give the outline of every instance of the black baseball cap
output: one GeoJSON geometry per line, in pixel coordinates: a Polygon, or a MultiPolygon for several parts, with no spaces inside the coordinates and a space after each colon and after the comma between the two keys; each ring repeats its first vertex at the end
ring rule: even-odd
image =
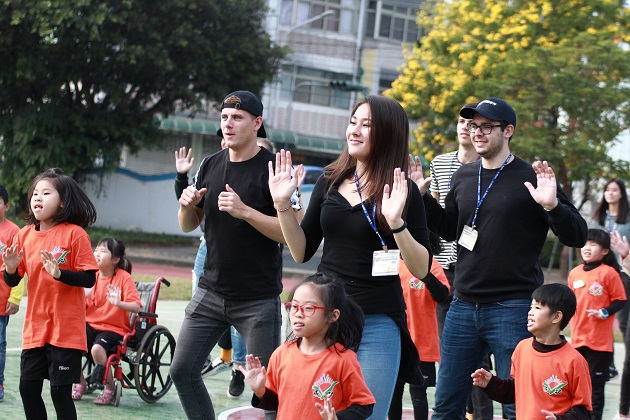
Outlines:
{"type": "Polygon", "coordinates": [[[460,116],[467,119],[472,119],[476,113],[477,113],[489,119],[504,122],[510,125],[516,126],[516,114],[512,107],[502,99],[492,97],[481,101],[475,108],[469,108],[465,107],[460,110],[460,116]]]}
{"type": "MultiPolygon", "coordinates": [[[[257,117],[262,117],[263,111],[263,105],[257,96],[248,91],[242,90],[229,93],[224,99],[221,106],[221,111],[225,108],[231,108],[240,109],[248,112],[257,117]]],[[[257,134],[258,137],[267,138],[267,134],[263,124],[261,124],[257,134]]]]}

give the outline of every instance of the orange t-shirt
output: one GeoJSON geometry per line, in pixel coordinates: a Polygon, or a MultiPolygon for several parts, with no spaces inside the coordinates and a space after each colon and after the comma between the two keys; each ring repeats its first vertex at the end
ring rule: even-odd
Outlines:
{"type": "Polygon", "coordinates": [[[583,264],[570,271],[568,278],[568,285],[575,293],[577,300],[576,312],[570,322],[571,328],[571,343],[575,349],[584,346],[596,351],[613,352],[613,333],[614,314],[603,321],[595,316],[588,316],[587,309],[599,309],[607,307],[615,300],[626,300],[625,290],[619,273],[610,266],[603,264],[589,271],[584,271],[583,264]]]}
{"type": "Polygon", "coordinates": [[[121,301],[128,303],[137,303],[142,305],[136,286],[130,274],[123,269],[117,268],[112,277],[101,277],[97,271],[96,281],[95,285],[90,294],[86,299],[86,322],[93,328],[99,331],[106,331],[113,332],[120,335],[124,335],[130,331],[130,320],[129,313],[125,310],[111,304],[107,298],[107,286],[111,284],[121,290],[121,301]]]}
{"type": "Polygon", "coordinates": [[[558,349],[547,353],[538,352],[533,347],[533,337],[522,340],[517,346],[512,356],[512,362],[511,375],[514,379],[515,393],[516,418],[531,420],[545,420],[545,415],[541,413],[542,409],[558,414],[564,414],[575,406],[583,405],[588,411],[592,410],[591,399],[591,382],[588,364],[582,355],[568,342],[558,349]]]}
{"type": "Polygon", "coordinates": [[[330,396],[336,413],[354,404],[363,405],[374,405],[375,400],[365,383],[356,354],[352,349],[341,352],[341,346],[336,345],[338,351],[331,347],[315,355],[306,355],[301,352],[295,342],[282,344],[276,349],[270,358],[266,382],[266,387],[278,395],[278,405],[277,416],[278,420],[287,419],[312,420],[322,419],[314,403],[323,404],[324,395],[330,396]]]}
{"type": "Polygon", "coordinates": [[[24,250],[24,256],[16,271],[21,278],[28,272],[28,303],[24,321],[22,350],[42,347],[47,343],[58,347],[76,349],[87,351],[87,341],[85,333],[85,297],[84,288],[67,285],[53,278],[44,268],[40,254],[40,250],[48,250],[56,257],[61,270],[80,271],[99,270],[92,251],[89,237],[83,228],[73,224],[61,223],[46,231],[37,231],[32,224],[21,229],[12,242],[18,245],[18,250],[24,250]]]}
{"type": "MultiPolygon", "coordinates": [[[[434,301],[424,283],[412,275],[402,260],[400,260],[399,274],[403,291],[403,295],[407,308],[407,323],[412,339],[416,346],[422,362],[440,362],[440,352],[436,311],[436,307],[437,303],[434,301]]],[[[430,272],[443,284],[450,289],[449,283],[442,267],[437,260],[433,258],[430,272]]]]}
{"type": "MultiPolygon", "coordinates": [[[[3,222],[0,225],[0,256],[4,254],[4,249],[12,242],[13,238],[20,230],[16,224],[5,218],[3,222]]],[[[2,280],[0,283],[0,316],[6,316],[6,304],[11,294],[12,287],[10,287],[2,280]]],[[[23,286],[15,286],[19,288],[23,286]]]]}

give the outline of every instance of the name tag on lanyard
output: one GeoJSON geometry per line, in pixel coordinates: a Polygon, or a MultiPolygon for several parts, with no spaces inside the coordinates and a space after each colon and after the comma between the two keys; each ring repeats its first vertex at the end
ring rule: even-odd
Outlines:
{"type": "Polygon", "coordinates": [[[373,255],[372,272],[372,276],[384,276],[397,275],[399,272],[400,250],[396,249],[385,251],[374,251],[373,255]]]}

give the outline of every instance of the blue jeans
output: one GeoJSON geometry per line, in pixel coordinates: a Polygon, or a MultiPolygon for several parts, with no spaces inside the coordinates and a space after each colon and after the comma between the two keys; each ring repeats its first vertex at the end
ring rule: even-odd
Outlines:
{"type": "Polygon", "coordinates": [[[235,364],[245,365],[245,362],[247,351],[244,341],[240,333],[232,326],[230,329],[231,333],[231,337],[233,353],[232,360],[235,364]]]}
{"type": "Polygon", "coordinates": [[[207,253],[207,247],[205,238],[202,236],[200,239],[200,243],[195,259],[193,270],[197,276],[197,279],[200,279],[203,274],[204,270],[204,266],[207,253]]]}
{"type": "Polygon", "coordinates": [[[359,349],[357,355],[366,384],[375,398],[376,402],[370,419],[383,420],[387,417],[398,374],[401,356],[401,346],[400,331],[397,325],[389,316],[383,314],[365,315],[365,324],[359,349]]]}
{"type": "Polygon", "coordinates": [[[170,372],[181,402],[188,419],[215,419],[215,414],[212,402],[201,376],[202,367],[211,350],[216,344],[220,336],[233,325],[241,332],[250,353],[260,358],[263,365],[267,365],[271,354],[280,343],[281,313],[279,297],[245,301],[225,300],[205,288],[199,288],[185,309],[185,317],[180,331],[170,372]]]}
{"type": "MultiPolygon", "coordinates": [[[[531,336],[526,327],[527,316],[531,303],[531,299],[517,299],[485,304],[470,303],[454,297],[447,314],[441,340],[441,360],[438,373],[433,420],[452,420],[465,418],[466,405],[472,389],[471,373],[481,366],[482,360],[490,351],[494,356],[497,374],[499,378],[510,378],[511,364],[511,356],[517,344],[522,340],[531,336]]],[[[503,405],[506,416],[511,419],[515,417],[514,405],[503,405]]]]}
{"type": "Polygon", "coordinates": [[[4,375],[6,359],[6,349],[7,345],[6,338],[6,330],[9,320],[9,315],[0,316],[0,385],[3,385],[4,381],[4,375]]]}

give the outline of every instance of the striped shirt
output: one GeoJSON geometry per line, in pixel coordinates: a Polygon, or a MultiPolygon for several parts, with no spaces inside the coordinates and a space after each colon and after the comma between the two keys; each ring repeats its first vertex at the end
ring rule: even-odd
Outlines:
{"type": "MultiPolygon", "coordinates": [[[[450,189],[450,184],[453,173],[462,165],[457,156],[457,151],[437,155],[430,164],[430,175],[432,179],[430,185],[430,192],[436,192],[440,195],[439,203],[443,208],[445,198],[450,189]]],[[[441,253],[435,255],[435,258],[445,269],[452,268],[451,265],[457,261],[457,241],[446,241],[440,239],[443,249],[441,253]]]]}

